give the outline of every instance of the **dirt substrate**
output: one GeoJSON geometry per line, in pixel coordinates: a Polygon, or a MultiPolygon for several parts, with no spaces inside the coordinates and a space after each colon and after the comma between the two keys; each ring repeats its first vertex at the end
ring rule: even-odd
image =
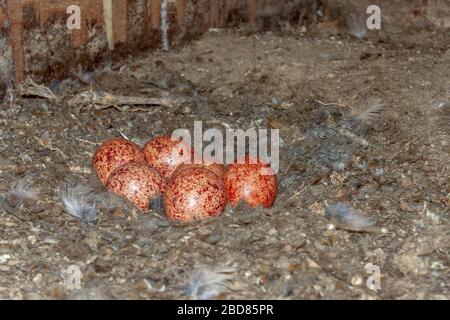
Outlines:
{"type": "Polygon", "coordinates": [[[296,32],[249,34],[233,31],[210,32],[198,41],[169,52],[142,53],[96,73],[80,75],[87,84],[74,78],[48,84],[59,100],[17,95],[2,102],[0,116],[0,187],[3,194],[0,209],[0,298],[26,299],[81,298],[117,298],[134,299],[211,297],[206,293],[196,294],[182,286],[198,268],[209,271],[224,267],[232,278],[227,287],[218,297],[229,299],[277,298],[284,299],[352,298],[365,299],[421,298],[434,299],[449,298],[450,128],[450,45],[448,34],[440,32],[365,40],[336,36],[309,37],[296,32]],[[92,170],[90,161],[96,147],[104,140],[123,134],[142,145],[148,138],[180,128],[193,129],[194,120],[203,120],[203,128],[278,128],[283,143],[280,152],[279,193],[274,208],[251,210],[242,205],[214,219],[182,225],[167,222],[161,213],[138,214],[127,203],[105,193],[92,170]],[[177,96],[177,106],[124,106],[103,108],[66,102],[79,93],[90,89],[119,95],[148,97],[177,96]],[[98,224],[89,225],[64,213],[59,194],[66,184],[83,186],[92,190],[85,197],[98,207],[98,224]],[[376,228],[367,233],[342,230],[325,216],[325,207],[336,202],[347,203],[376,222],[376,228]],[[371,97],[379,97],[385,102],[385,111],[369,126],[356,126],[348,121],[349,106],[358,106],[371,97]],[[11,185],[22,177],[29,177],[30,187],[39,189],[38,199],[21,201],[7,193],[11,185]],[[77,265],[82,272],[81,290],[70,290],[65,284],[66,272],[70,265],[77,265]],[[379,266],[381,275],[381,290],[373,291],[366,286],[368,264],[379,266]]]}

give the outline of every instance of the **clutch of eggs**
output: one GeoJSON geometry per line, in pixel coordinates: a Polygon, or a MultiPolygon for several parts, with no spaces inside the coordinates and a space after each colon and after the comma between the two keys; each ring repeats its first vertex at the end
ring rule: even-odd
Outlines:
{"type": "Polygon", "coordinates": [[[241,201],[245,202],[252,208],[259,206],[267,208],[272,206],[278,192],[277,177],[268,164],[262,162],[258,159],[247,157],[227,166],[206,160],[199,164],[192,164],[195,152],[190,146],[179,140],[174,140],[169,136],[158,136],[147,142],[143,149],[131,141],[121,138],[117,138],[106,141],[96,150],[92,160],[93,166],[100,181],[108,191],[121,195],[133,203],[142,213],[150,210],[149,205],[155,198],[163,196],[165,213],[168,219],[186,222],[220,215],[224,210],[227,203],[234,207],[241,201]]]}

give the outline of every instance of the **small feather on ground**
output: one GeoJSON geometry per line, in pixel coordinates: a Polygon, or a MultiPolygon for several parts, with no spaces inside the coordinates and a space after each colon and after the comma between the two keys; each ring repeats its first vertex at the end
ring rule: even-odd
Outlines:
{"type": "Polygon", "coordinates": [[[375,220],[367,217],[363,215],[360,211],[353,208],[349,205],[345,203],[340,202],[331,204],[326,208],[325,213],[325,217],[328,219],[339,228],[343,230],[361,232],[371,232],[375,231],[375,220]]]}
{"type": "Polygon", "coordinates": [[[351,108],[349,118],[359,122],[369,124],[377,118],[384,110],[384,104],[381,98],[374,97],[369,97],[361,106],[351,108]]]}
{"type": "Polygon", "coordinates": [[[39,190],[31,185],[30,180],[33,174],[31,174],[24,177],[13,182],[10,188],[5,194],[5,198],[9,205],[13,207],[20,205],[23,201],[30,200],[37,200],[39,196],[39,190]]]}
{"type": "Polygon", "coordinates": [[[70,215],[79,219],[89,224],[94,224],[97,220],[97,210],[93,204],[92,205],[87,202],[86,198],[90,190],[85,187],[80,185],[73,187],[65,185],[63,189],[60,193],[60,199],[63,205],[64,211],[70,215]]]}
{"type": "Polygon", "coordinates": [[[218,267],[213,269],[201,268],[197,269],[190,273],[186,282],[184,283],[183,288],[184,294],[194,299],[205,300],[213,299],[230,288],[230,284],[235,279],[233,274],[236,270],[231,267],[218,267]]]}

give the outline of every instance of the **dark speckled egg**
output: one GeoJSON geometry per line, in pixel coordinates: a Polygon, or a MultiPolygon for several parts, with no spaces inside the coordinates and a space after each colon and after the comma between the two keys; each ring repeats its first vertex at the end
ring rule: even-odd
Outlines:
{"type": "Polygon", "coordinates": [[[218,177],[222,178],[223,174],[225,170],[225,166],[221,164],[210,162],[211,163],[195,164],[181,164],[175,171],[172,176],[172,177],[176,175],[182,171],[187,170],[194,168],[204,168],[209,170],[216,174],[218,177]]]}
{"type": "Polygon", "coordinates": [[[220,215],[223,211],[226,205],[226,191],[221,178],[211,171],[205,168],[199,167],[193,167],[180,171],[170,179],[164,197],[164,203],[165,213],[168,219],[182,221],[190,221],[220,215]]]}
{"type": "Polygon", "coordinates": [[[209,170],[213,172],[221,178],[222,178],[225,171],[225,166],[222,164],[216,163],[212,161],[205,160],[203,166],[209,170]]]}
{"type": "Polygon", "coordinates": [[[140,147],[131,141],[121,138],[116,138],[104,142],[96,151],[92,160],[93,166],[102,184],[105,185],[108,178],[111,173],[120,166],[128,162],[132,161],[145,163],[144,155],[140,147]]]}
{"type": "Polygon", "coordinates": [[[271,207],[276,197],[278,189],[277,181],[277,177],[268,164],[265,164],[255,158],[246,157],[245,162],[240,164],[239,162],[228,165],[223,176],[224,185],[226,186],[228,201],[234,208],[241,200],[246,202],[250,207],[255,208],[260,205],[266,208],[271,207]]]}
{"type": "Polygon", "coordinates": [[[148,165],[144,163],[129,162],[116,169],[109,177],[106,184],[106,189],[111,192],[124,196],[133,203],[142,211],[148,210],[150,201],[160,196],[164,191],[166,187],[166,181],[158,172],[148,165]]]}
{"type": "Polygon", "coordinates": [[[161,173],[165,178],[170,178],[171,176],[180,164],[191,162],[193,151],[191,147],[180,140],[172,140],[170,136],[160,136],[149,140],[145,146],[144,145],[143,152],[147,163],[161,173]]]}

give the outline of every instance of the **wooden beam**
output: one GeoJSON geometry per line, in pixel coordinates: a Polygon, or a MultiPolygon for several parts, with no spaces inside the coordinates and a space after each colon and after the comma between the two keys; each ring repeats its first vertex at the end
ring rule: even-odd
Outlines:
{"type": "Polygon", "coordinates": [[[177,0],[177,24],[180,25],[183,23],[184,19],[185,11],[186,1],[184,0],[177,0]]]}
{"type": "Polygon", "coordinates": [[[256,0],[247,0],[248,14],[249,21],[252,27],[256,27],[257,21],[257,4],[256,0]]]}
{"type": "Polygon", "coordinates": [[[230,0],[221,0],[220,8],[219,27],[223,28],[224,26],[225,28],[228,19],[230,8],[230,0]]]}
{"type": "Polygon", "coordinates": [[[113,33],[114,43],[122,42],[121,43],[126,42],[128,31],[128,0],[113,0],[113,33]]]}
{"type": "Polygon", "coordinates": [[[219,23],[219,21],[220,9],[219,0],[210,0],[210,27],[217,27],[219,23]]]}
{"type": "Polygon", "coordinates": [[[43,27],[49,18],[51,14],[51,4],[49,1],[43,0],[36,0],[34,4],[36,12],[38,12],[40,26],[43,27]]]}
{"type": "Polygon", "coordinates": [[[153,29],[158,29],[160,25],[161,5],[161,1],[159,0],[150,0],[151,10],[151,24],[153,29]]]}
{"type": "Polygon", "coordinates": [[[113,0],[103,0],[103,12],[104,22],[107,39],[109,50],[114,50],[114,46],[113,17],[113,0]]]}
{"type": "Polygon", "coordinates": [[[12,53],[15,70],[15,80],[16,86],[20,84],[24,79],[24,64],[23,41],[23,13],[22,0],[8,0],[8,11],[9,29],[10,41],[12,49],[12,53]]]}
{"type": "Polygon", "coordinates": [[[4,11],[3,7],[0,6],[0,29],[2,29],[3,28],[6,17],[6,15],[4,11]]]}
{"type": "Polygon", "coordinates": [[[80,29],[76,29],[72,30],[72,44],[74,48],[76,48],[80,47],[86,43],[88,39],[87,20],[86,14],[88,3],[88,1],[84,0],[78,0],[76,3],[74,0],[74,5],[78,5],[79,6],[81,11],[80,14],[80,29]]]}

